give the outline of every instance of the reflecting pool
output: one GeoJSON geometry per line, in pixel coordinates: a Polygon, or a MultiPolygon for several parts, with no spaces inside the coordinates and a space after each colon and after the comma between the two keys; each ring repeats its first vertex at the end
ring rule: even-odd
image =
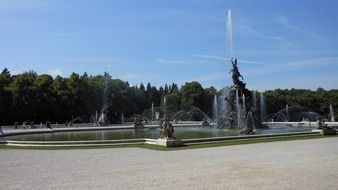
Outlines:
{"type": "MultiPolygon", "coordinates": [[[[69,141],[92,140],[113,140],[126,139],[149,138],[156,139],[160,137],[160,128],[145,128],[143,129],[130,129],[108,130],[85,131],[65,132],[46,133],[38,134],[29,134],[3,137],[2,139],[7,140],[14,140],[37,141],[69,141]]],[[[216,137],[235,136],[239,135],[239,131],[236,129],[221,129],[205,127],[197,126],[195,127],[175,127],[174,130],[175,130],[174,135],[176,138],[183,139],[201,138],[216,137]]],[[[262,129],[257,129],[255,134],[270,134],[283,133],[300,132],[304,132],[311,131],[311,128],[281,127],[274,127],[276,128],[262,129]]]]}

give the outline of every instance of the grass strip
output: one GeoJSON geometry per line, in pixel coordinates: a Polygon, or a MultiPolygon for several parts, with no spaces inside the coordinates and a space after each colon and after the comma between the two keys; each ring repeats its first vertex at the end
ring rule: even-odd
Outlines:
{"type": "Polygon", "coordinates": [[[120,145],[88,146],[16,146],[0,145],[0,150],[66,150],[87,149],[92,149],[115,148],[143,148],[152,150],[165,151],[187,150],[190,149],[207,148],[227,146],[240,145],[260,143],[275,142],[280,141],[303,140],[311,139],[328,138],[334,138],[338,136],[325,136],[318,134],[313,135],[305,135],[293,136],[271,137],[267,137],[251,139],[227,140],[215,142],[211,142],[196,144],[190,144],[180,147],[161,147],[163,146],[145,144],[139,145],[120,145]]]}

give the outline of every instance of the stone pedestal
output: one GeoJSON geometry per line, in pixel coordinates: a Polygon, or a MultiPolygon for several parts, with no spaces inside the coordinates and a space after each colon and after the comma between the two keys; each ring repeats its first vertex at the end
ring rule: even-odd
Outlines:
{"type": "Polygon", "coordinates": [[[183,144],[183,143],[180,139],[166,138],[161,138],[156,140],[156,145],[168,147],[175,147],[182,146],[183,144]]]}
{"type": "Polygon", "coordinates": [[[335,128],[325,126],[325,127],[322,128],[321,134],[324,135],[336,135],[336,129],[333,129],[335,128]]]}

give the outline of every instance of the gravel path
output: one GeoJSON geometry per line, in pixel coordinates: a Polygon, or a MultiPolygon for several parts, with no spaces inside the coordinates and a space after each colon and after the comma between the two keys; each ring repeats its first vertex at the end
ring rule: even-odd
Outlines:
{"type": "Polygon", "coordinates": [[[338,189],[338,138],[332,138],[266,143],[188,150],[166,152],[134,148],[110,149],[56,150],[0,150],[0,190],[15,189],[30,189],[34,190],[59,189],[76,189],[80,190],[89,189],[133,189],[138,190],[159,189],[163,190],[186,189],[196,190],[201,189],[250,189],[265,190],[278,189],[313,190],[338,189]]]}

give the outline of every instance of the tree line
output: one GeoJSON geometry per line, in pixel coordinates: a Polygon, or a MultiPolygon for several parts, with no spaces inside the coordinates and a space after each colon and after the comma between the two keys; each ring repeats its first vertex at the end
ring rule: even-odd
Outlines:
{"type": "MultiPolygon", "coordinates": [[[[151,110],[153,105],[155,111],[168,114],[176,112],[180,110],[189,110],[196,108],[208,115],[212,115],[212,105],[213,97],[216,92],[215,88],[204,88],[197,82],[193,82],[187,83],[181,87],[174,83],[169,85],[167,84],[158,88],[148,83],[147,85],[141,84],[137,86],[130,86],[129,83],[118,79],[113,79],[107,72],[102,75],[90,76],[86,73],[82,75],[73,72],[69,77],[57,76],[54,78],[46,74],[38,75],[35,71],[30,71],[15,75],[11,75],[6,67],[0,74],[0,125],[11,125],[15,122],[28,122],[33,121],[37,123],[48,121],[62,123],[78,120],[77,122],[91,122],[92,119],[98,117],[104,107],[109,111],[107,116],[110,123],[120,123],[122,119],[121,115],[127,118],[141,117],[147,119],[152,119],[151,110]],[[166,97],[166,105],[164,108],[164,97],[166,97]]],[[[190,120],[201,119],[201,115],[190,115],[190,120]]]]}
{"type": "MultiPolygon", "coordinates": [[[[312,112],[318,113],[320,118],[328,120],[331,120],[330,105],[333,109],[335,120],[336,122],[338,118],[338,89],[324,90],[323,88],[319,88],[315,91],[306,89],[281,89],[269,90],[264,93],[267,112],[267,118],[273,116],[273,114],[278,112],[283,109],[288,105],[291,111],[292,106],[294,108],[294,112],[298,112],[299,115],[301,112],[314,113],[312,112]]],[[[303,118],[297,117],[290,115],[290,119],[294,121],[298,121],[303,118]]],[[[305,117],[307,119],[305,114],[297,116],[305,117]]],[[[311,120],[316,119],[315,117],[311,120]]]]}
{"type": "MultiPolygon", "coordinates": [[[[214,96],[218,92],[214,87],[204,88],[196,81],[186,83],[180,87],[176,83],[166,84],[158,88],[149,83],[145,85],[132,86],[127,82],[117,79],[113,79],[107,72],[102,75],[90,76],[86,73],[82,75],[73,72],[69,77],[57,76],[54,78],[46,74],[38,75],[35,71],[30,71],[15,75],[11,75],[6,67],[0,74],[0,125],[12,125],[15,121],[19,123],[33,121],[36,123],[44,122],[48,120],[52,122],[64,123],[74,120],[79,120],[76,122],[92,122],[93,118],[97,118],[105,106],[108,111],[109,123],[120,123],[122,114],[127,119],[133,120],[136,117],[141,117],[149,120],[153,118],[152,111],[152,104],[154,111],[162,113],[161,118],[165,112],[168,116],[183,110],[187,113],[184,119],[195,120],[200,120],[206,117],[212,117],[212,108],[214,96]],[[164,97],[166,97],[166,106],[164,106],[164,97]]],[[[266,109],[269,116],[286,107],[284,105],[294,106],[299,105],[328,118],[330,103],[334,109],[336,120],[338,113],[338,90],[325,90],[319,87],[316,91],[301,89],[280,89],[265,91],[264,93],[266,109]]]]}

